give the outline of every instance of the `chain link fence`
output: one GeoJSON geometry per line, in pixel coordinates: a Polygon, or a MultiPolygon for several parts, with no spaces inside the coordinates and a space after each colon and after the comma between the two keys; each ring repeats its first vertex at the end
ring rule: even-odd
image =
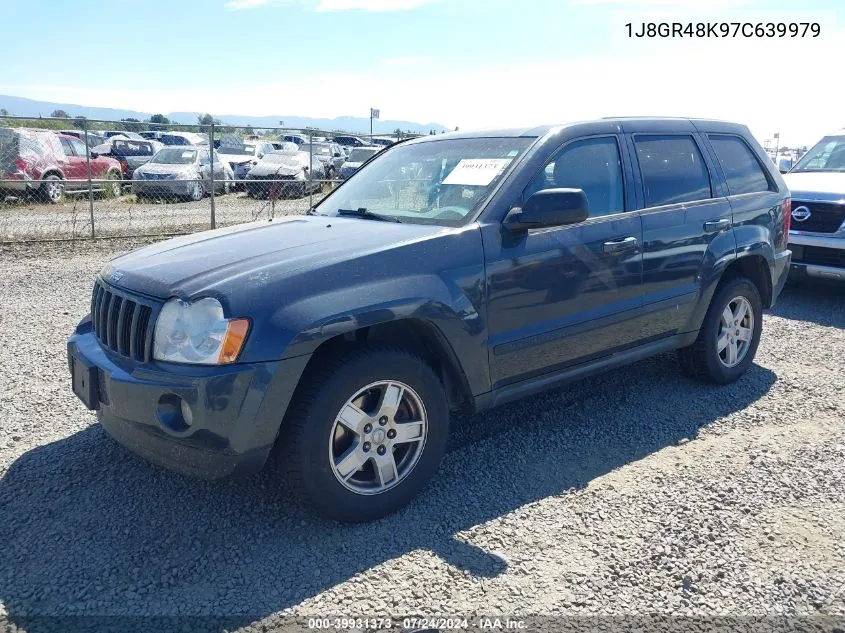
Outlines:
{"type": "Polygon", "coordinates": [[[0,242],[154,236],[182,234],[307,211],[372,155],[408,135],[375,136],[333,130],[274,128],[257,129],[214,122],[196,125],[58,118],[28,118],[0,116],[0,242]]]}

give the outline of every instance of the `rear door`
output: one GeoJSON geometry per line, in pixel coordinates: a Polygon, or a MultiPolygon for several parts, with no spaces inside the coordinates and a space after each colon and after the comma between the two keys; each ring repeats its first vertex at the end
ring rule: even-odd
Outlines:
{"type": "Polygon", "coordinates": [[[703,136],[715,158],[714,162],[723,175],[728,192],[733,215],[734,233],[739,249],[754,249],[762,244],[765,251],[769,245],[781,243],[780,235],[772,234],[774,229],[782,231],[780,225],[774,227],[773,218],[779,217],[778,209],[784,196],[778,193],[778,187],[755,153],[744,138],[736,133],[722,132],[704,132],[703,136]]]}
{"type": "Polygon", "coordinates": [[[642,209],[643,235],[643,291],[644,309],[654,317],[646,324],[644,334],[651,338],[659,338],[687,331],[689,322],[702,291],[702,281],[710,277],[712,271],[735,257],[736,243],[732,230],[732,210],[718,175],[700,136],[689,121],[667,122],[646,121],[626,122],[624,126],[635,169],[642,209]]]}
{"type": "Polygon", "coordinates": [[[79,181],[87,180],[88,176],[88,169],[86,155],[84,149],[84,143],[75,138],[64,137],[60,137],[60,141],[65,157],[66,161],[63,167],[64,174],[69,186],[77,188],[83,185],[79,181]],[[77,144],[81,149],[77,151],[76,146],[77,144]]]}

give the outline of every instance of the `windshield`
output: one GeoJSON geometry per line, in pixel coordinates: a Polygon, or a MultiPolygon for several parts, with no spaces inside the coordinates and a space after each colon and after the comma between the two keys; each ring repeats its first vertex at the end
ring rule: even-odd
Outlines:
{"type": "Polygon", "coordinates": [[[805,154],[792,170],[792,172],[827,171],[845,171],[845,136],[830,136],[824,138],[805,154]]]}
{"type": "Polygon", "coordinates": [[[464,224],[478,206],[499,182],[509,165],[521,155],[535,139],[523,137],[506,138],[481,138],[429,141],[407,145],[399,145],[386,150],[316,207],[314,212],[326,215],[337,215],[340,210],[355,211],[361,209],[409,223],[457,226],[464,224]]]}
{"type": "Polygon", "coordinates": [[[254,155],[255,153],[256,145],[252,144],[251,145],[245,144],[243,145],[228,145],[219,147],[219,152],[224,154],[233,155],[254,155]]]}
{"type": "Polygon", "coordinates": [[[277,152],[266,153],[261,162],[266,163],[275,164],[290,163],[296,160],[297,152],[281,151],[275,151],[277,152]]]}
{"type": "Polygon", "coordinates": [[[311,152],[311,148],[313,147],[313,153],[319,155],[331,156],[331,151],[329,145],[322,145],[314,144],[310,147],[309,144],[302,144],[299,149],[304,152],[309,153],[311,152]]]}
{"type": "Polygon", "coordinates": [[[176,148],[165,148],[156,153],[150,161],[151,163],[166,164],[192,164],[196,161],[197,151],[195,150],[176,148]]]}
{"type": "Polygon", "coordinates": [[[354,148],[350,153],[347,159],[350,162],[363,162],[367,160],[376,153],[379,149],[358,148],[354,148]]]}

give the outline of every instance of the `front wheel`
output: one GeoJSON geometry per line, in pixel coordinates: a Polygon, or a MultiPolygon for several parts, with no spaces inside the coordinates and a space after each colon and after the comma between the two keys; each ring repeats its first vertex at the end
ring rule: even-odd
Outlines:
{"type": "Polygon", "coordinates": [[[203,186],[200,180],[195,180],[191,185],[189,197],[191,201],[200,201],[204,197],[204,193],[203,186]]]}
{"type": "Polygon", "coordinates": [[[759,344],[762,331],[762,301],[756,285],[748,278],[736,277],[721,285],[714,295],[696,341],[691,346],[679,350],[678,354],[683,368],[692,377],[719,384],[727,384],[735,381],[747,371],[753,362],[759,344]]]}
{"type": "Polygon", "coordinates": [[[325,362],[306,374],[286,421],[287,436],[281,446],[294,489],[324,515],[337,520],[351,522],[372,520],[390,514],[408,503],[425,487],[436,472],[445,450],[449,427],[449,411],[442,384],[432,369],[420,358],[401,349],[375,346],[361,348],[325,362]]]}

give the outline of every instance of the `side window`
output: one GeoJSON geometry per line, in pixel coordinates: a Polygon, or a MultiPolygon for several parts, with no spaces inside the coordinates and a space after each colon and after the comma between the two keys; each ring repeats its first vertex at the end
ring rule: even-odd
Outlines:
{"type": "Polygon", "coordinates": [[[698,147],[692,136],[653,135],[634,135],[634,141],[644,186],[646,208],[708,199],[712,197],[709,172],[698,147]]]}
{"type": "Polygon", "coordinates": [[[73,156],[74,154],[72,147],[68,139],[60,136],[60,141],[62,149],[65,155],[69,157],[73,156]]]}
{"type": "Polygon", "coordinates": [[[739,137],[728,135],[709,135],[709,139],[724,172],[730,193],[732,195],[769,191],[773,189],[771,184],[757,158],[745,142],[739,137]]]}
{"type": "Polygon", "coordinates": [[[87,149],[84,142],[74,138],[75,139],[67,139],[73,148],[75,154],[79,157],[83,158],[87,156],[87,149]]]}
{"type": "Polygon", "coordinates": [[[584,191],[588,200],[589,217],[594,217],[612,214],[624,211],[624,180],[618,144],[615,137],[600,137],[576,141],[566,145],[534,179],[523,194],[525,199],[540,190],[551,188],[578,188],[584,191]]]}

